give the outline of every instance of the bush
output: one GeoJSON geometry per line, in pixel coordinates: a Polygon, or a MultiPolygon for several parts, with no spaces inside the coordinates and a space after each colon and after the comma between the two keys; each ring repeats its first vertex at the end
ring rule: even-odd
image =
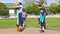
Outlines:
{"type": "Polygon", "coordinates": [[[58,5],[55,3],[51,3],[51,4],[48,11],[54,14],[56,14],[58,11],[58,5]]]}
{"type": "Polygon", "coordinates": [[[60,14],[60,5],[58,5],[58,11],[60,14]]]}
{"type": "Polygon", "coordinates": [[[30,4],[32,5],[27,5],[25,9],[26,9],[27,13],[32,14],[33,13],[34,14],[38,14],[39,13],[39,9],[37,4],[30,4]]]}
{"type": "Polygon", "coordinates": [[[0,15],[8,15],[9,11],[8,7],[2,3],[0,3],[0,15]]]}

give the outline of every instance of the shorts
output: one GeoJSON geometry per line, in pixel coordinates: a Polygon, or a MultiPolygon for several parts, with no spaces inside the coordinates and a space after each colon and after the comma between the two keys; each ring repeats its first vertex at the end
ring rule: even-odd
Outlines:
{"type": "Polygon", "coordinates": [[[38,18],[38,22],[40,23],[41,27],[44,27],[45,25],[45,23],[40,21],[40,18],[38,18]]]}
{"type": "Polygon", "coordinates": [[[24,20],[22,16],[22,13],[19,13],[19,25],[22,26],[23,26],[23,22],[24,20]]]}
{"type": "Polygon", "coordinates": [[[41,27],[44,27],[45,25],[45,23],[44,22],[40,22],[41,27]]]}

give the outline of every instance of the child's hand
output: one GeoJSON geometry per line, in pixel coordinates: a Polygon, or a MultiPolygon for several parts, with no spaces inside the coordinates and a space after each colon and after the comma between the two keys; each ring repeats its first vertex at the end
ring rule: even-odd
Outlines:
{"type": "Polygon", "coordinates": [[[40,21],[38,21],[38,24],[40,24],[40,21]]]}
{"type": "Polygon", "coordinates": [[[37,23],[40,24],[40,23],[41,22],[37,23]]]}

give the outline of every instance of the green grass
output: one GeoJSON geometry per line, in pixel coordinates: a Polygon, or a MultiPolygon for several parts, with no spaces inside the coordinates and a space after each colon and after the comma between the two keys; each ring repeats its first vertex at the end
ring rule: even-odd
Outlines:
{"type": "Polygon", "coordinates": [[[60,18],[47,18],[46,21],[47,28],[52,28],[50,27],[55,28],[60,28],[60,18]]]}
{"type": "Polygon", "coordinates": [[[0,28],[14,28],[16,25],[16,19],[0,19],[0,28]]]}
{"type": "MultiPolygon", "coordinates": [[[[16,19],[0,19],[0,28],[15,28],[16,26],[16,19]]],[[[46,18],[46,22],[47,28],[60,28],[60,18],[46,18]]],[[[26,22],[26,26],[29,27],[29,26],[32,27],[40,27],[40,25],[38,23],[38,19],[36,18],[29,18],[31,19],[27,19],[26,22]]]]}

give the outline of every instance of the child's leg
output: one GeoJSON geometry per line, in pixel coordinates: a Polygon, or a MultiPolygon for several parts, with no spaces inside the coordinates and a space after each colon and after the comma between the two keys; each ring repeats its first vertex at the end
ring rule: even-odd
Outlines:
{"type": "Polygon", "coordinates": [[[21,26],[22,16],[21,18],[22,14],[23,13],[19,13],[19,30],[20,28],[19,32],[21,30],[21,26]]]}
{"type": "Polygon", "coordinates": [[[20,32],[20,29],[18,24],[17,27],[17,32],[20,32]]]}
{"type": "Polygon", "coordinates": [[[19,14],[17,12],[17,32],[21,31],[20,30],[19,25],[19,14]]]}
{"type": "Polygon", "coordinates": [[[42,29],[43,30],[45,30],[43,26],[42,29]]]}
{"type": "Polygon", "coordinates": [[[23,24],[22,22],[20,28],[21,30],[19,31],[23,31],[23,24]]]}
{"type": "Polygon", "coordinates": [[[23,24],[23,28],[25,28],[25,23],[26,19],[24,19],[23,24]]]}
{"type": "Polygon", "coordinates": [[[45,26],[44,23],[41,23],[41,30],[44,32],[45,31],[44,26],[45,26]]]}
{"type": "Polygon", "coordinates": [[[25,25],[23,22],[23,27],[24,29],[25,25]]]}
{"type": "Polygon", "coordinates": [[[19,25],[19,13],[17,13],[17,23],[15,24],[19,25]]]}
{"type": "Polygon", "coordinates": [[[21,23],[21,29],[23,29],[23,23],[21,23]]]}
{"type": "Polygon", "coordinates": [[[23,29],[23,18],[21,16],[20,24],[21,30],[20,31],[24,30],[23,29]]]}
{"type": "Polygon", "coordinates": [[[46,25],[45,20],[43,21],[44,25],[44,29],[46,29],[46,25]]]}

